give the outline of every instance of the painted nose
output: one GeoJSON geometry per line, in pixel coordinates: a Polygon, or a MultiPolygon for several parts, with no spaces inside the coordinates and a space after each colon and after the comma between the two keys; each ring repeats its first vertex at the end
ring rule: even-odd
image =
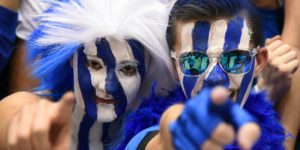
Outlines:
{"type": "Polygon", "coordinates": [[[211,87],[217,86],[220,85],[227,87],[228,87],[229,83],[229,79],[227,75],[221,68],[218,63],[217,65],[215,65],[211,72],[209,72],[207,77],[205,78],[204,82],[204,86],[211,87]]]}
{"type": "Polygon", "coordinates": [[[110,69],[107,74],[105,88],[106,92],[110,94],[114,94],[118,89],[118,80],[115,73],[114,69],[110,69]]]}

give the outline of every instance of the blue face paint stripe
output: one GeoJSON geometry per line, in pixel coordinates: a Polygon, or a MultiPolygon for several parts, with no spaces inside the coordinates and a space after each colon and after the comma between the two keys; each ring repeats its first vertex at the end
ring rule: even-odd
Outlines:
{"type": "Polygon", "coordinates": [[[233,49],[237,49],[241,39],[243,25],[244,21],[242,17],[238,16],[237,17],[233,19],[228,22],[227,30],[225,36],[225,42],[223,47],[224,49],[224,51],[232,50],[233,49]]]}
{"type": "Polygon", "coordinates": [[[92,126],[97,118],[97,109],[95,99],[95,90],[91,83],[92,83],[91,78],[91,76],[87,68],[86,64],[87,60],[86,56],[83,52],[83,48],[78,51],[78,77],[79,85],[84,102],[85,106],[85,110],[86,114],[84,115],[83,119],[80,124],[79,135],[79,143],[78,141],[79,146],[77,146],[81,149],[85,149],[88,150],[89,148],[89,132],[92,126]]]}
{"type": "Polygon", "coordinates": [[[108,41],[106,39],[102,38],[101,40],[97,40],[96,43],[98,53],[98,57],[100,57],[103,61],[103,62],[107,69],[107,76],[105,80],[106,81],[105,85],[105,89],[107,93],[111,94],[117,102],[115,105],[115,111],[119,117],[126,109],[127,105],[127,99],[125,94],[115,72],[116,64],[116,60],[113,54],[108,41]]]}
{"type": "Polygon", "coordinates": [[[218,85],[221,85],[227,88],[229,87],[229,78],[227,74],[228,73],[225,73],[222,69],[218,63],[217,65],[215,65],[211,72],[209,74],[204,81],[203,86],[204,87],[214,87],[218,85]]]}
{"type": "MultiPolygon", "coordinates": [[[[255,63],[253,62],[252,63],[251,70],[246,74],[244,76],[241,83],[241,87],[239,88],[237,97],[236,102],[239,104],[241,104],[242,101],[248,88],[248,86],[250,83],[253,76],[254,71],[255,67],[255,63]]],[[[252,58],[254,59],[256,58],[252,58]]],[[[253,61],[255,60],[251,60],[253,61]]]]}
{"type": "Polygon", "coordinates": [[[210,29],[210,25],[209,22],[204,21],[200,21],[196,23],[194,28],[192,32],[193,44],[193,49],[197,51],[200,50],[202,51],[206,51],[208,48],[208,42],[210,29]]]}
{"type": "Polygon", "coordinates": [[[135,59],[138,61],[138,71],[141,77],[141,82],[144,79],[145,75],[145,68],[144,64],[145,64],[144,58],[145,54],[145,49],[143,45],[137,41],[132,39],[128,40],[127,41],[131,48],[135,59]]]}
{"type": "Polygon", "coordinates": [[[184,76],[183,81],[183,87],[186,94],[187,98],[191,98],[191,94],[193,89],[195,88],[198,78],[199,77],[188,77],[184,76]]]}

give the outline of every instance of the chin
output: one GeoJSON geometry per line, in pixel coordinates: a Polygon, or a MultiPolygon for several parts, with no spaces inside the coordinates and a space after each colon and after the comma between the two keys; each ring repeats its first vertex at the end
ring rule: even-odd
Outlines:
{"type": "Polygon", "coordinates": [[[102,122],[106,123],[114,121],[117,117],[117,115],[114,108],[115,107],[114,104],[97,104],[97,122],[102,122]]]}

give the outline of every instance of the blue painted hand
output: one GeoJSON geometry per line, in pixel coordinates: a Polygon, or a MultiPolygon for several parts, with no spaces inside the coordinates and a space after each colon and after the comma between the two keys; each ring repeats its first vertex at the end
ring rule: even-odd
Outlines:
{"type": "Polygon", "coordinates": [[[255,122],[255,118],[254,118],[237,104],[234,103],[229,97],[228,91],[223,87],[220,86],[213,89],[206,88],[201,90],[199,94],[188,101],[186,105],[178,119],[174,122],[170,124],[170,131],[172,136],[173,144],[176,149],[187,149],[191,150],[196,149],[213,149],[211,148],[221,149],[225,145],[232,143],[234,139],[236,132],[237,134],[237,140],[242,149],[250,149],[251,147],[259,137],[260,133],[260,130],[258,126],[255,122]]]}

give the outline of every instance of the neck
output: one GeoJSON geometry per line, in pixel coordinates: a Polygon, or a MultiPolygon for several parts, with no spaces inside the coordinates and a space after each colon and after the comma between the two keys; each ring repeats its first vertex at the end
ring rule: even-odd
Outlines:
{"type": "Polygon", "coordinates": [[[81,149],[96,150],[103,149],[103,144],[101,140],[103,134],[102,129],[102,125],[104,124],[100,122],[96,122],[87,117],[86,113],[85,113],[84,109],[76,104],[75,107],[72,117],[72,141],[71,148],[72,150],[81,149]]]}

